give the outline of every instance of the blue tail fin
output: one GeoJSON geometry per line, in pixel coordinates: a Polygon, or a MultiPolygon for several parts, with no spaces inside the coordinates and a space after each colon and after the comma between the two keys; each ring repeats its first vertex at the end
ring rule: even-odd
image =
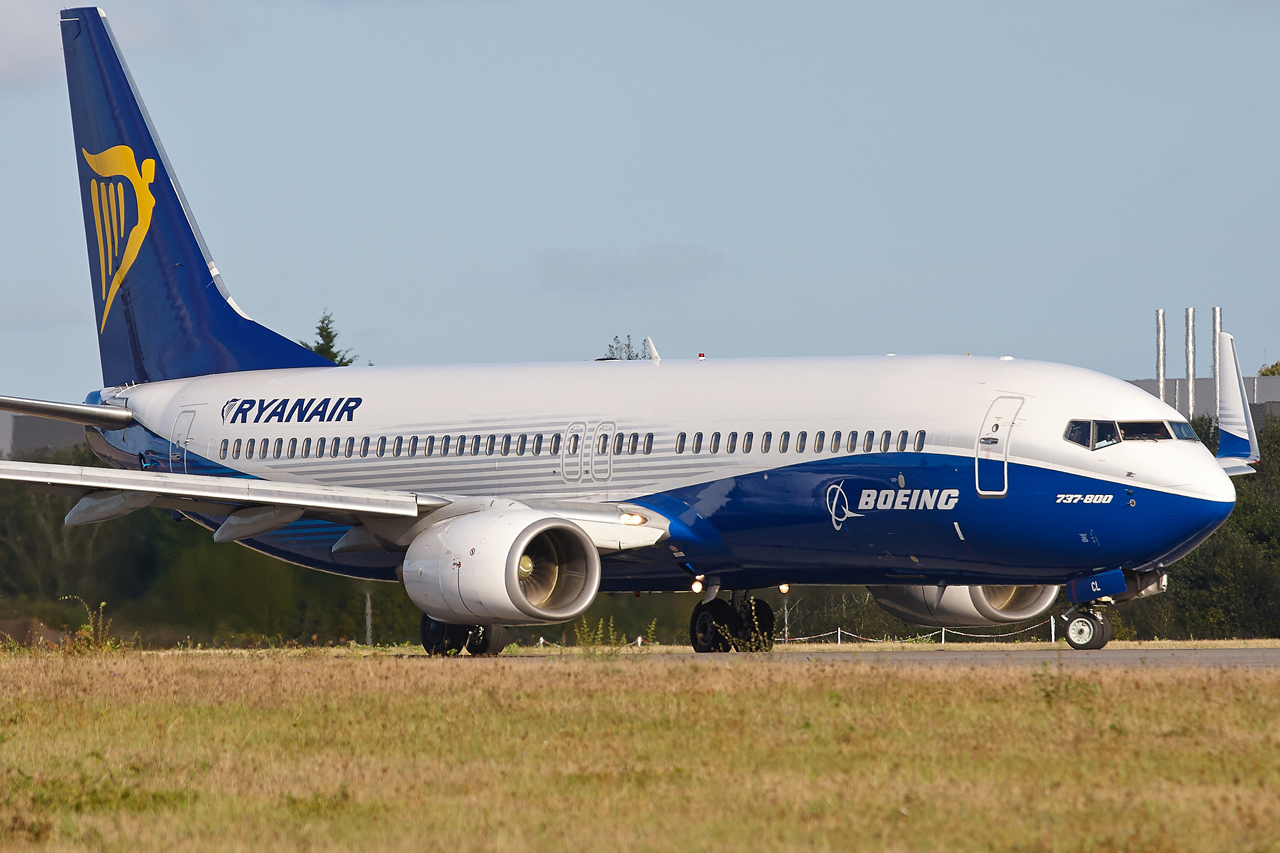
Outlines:
{"type": "Polygon", "coordinates": [[[332,366],[330,361],[250,320],[234,304],[222,283],[103,14],[96,7],[62,10],[61,27],[99,337],[104,386],[109,386],[227,372],[270,368],[332,366]]]}

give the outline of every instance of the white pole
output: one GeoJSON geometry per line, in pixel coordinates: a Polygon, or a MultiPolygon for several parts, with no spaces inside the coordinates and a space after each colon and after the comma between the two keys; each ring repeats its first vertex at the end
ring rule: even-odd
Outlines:
{"type": "Polygon", "coordinates": [[[1163,403],[1166,399],[1165,381],[1166,367],[1165,362],[1166,354],[1165,331],[1165,313],[1163,309],[1157,309],[1156,315],[1157,323],[1157,347],[1156,374],[1158,397],[1163,403]]]}
{"type": "Polygon", "coordinates": [[[1187,414],[1189,419],[1195,417],[1195,348],[1194,326],[1195,308],[1186,308],[1186,359],[1187,393],[1187,414]]]}
{"type": "Polygon", "coordinates": [[[1056,643],[1056,617],[1051,615],[1050,620],[1050,638],[1051,644],[1056,643]]]}
{"type": "Polygon", "coordinates": [[[372,615],[371,594],[366,591],[365,596],[366,646],[373,646],[372,633],[372,615]]]}
{"type": "Polygon", "coordinates": [[[839,625],[837,628],[837,645],[841,645],[841,628],[839,625]]]}
{"type": "Polygon", "coordinates": [[[944,626],[941,630],[941,645],[945,646],[945,628],[944,626]]]}
{"type": "Polygon", "coordinates": [[[1221,307],[1213,307],[1213,374],[1215,397],[1215,404],[1214,417],[1220,411],[1221,405],[1220,355],[1219,335],[1221,331],[1221,307]]]}

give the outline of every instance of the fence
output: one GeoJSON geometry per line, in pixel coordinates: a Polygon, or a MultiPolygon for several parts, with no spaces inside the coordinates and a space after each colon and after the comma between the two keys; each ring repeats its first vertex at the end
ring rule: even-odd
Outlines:
{"type": "Polygon", "coordinates": [[[907,638],[897,639],[865,637],[838,626],[835,630],[807,637],[788,637],[776,638],[775,643],[782,644],[812,641],[820,641],[825,638],[834,636],[836,644],[842,644],[846,637],[854,640],[873,643],[896,642],[908,643],[925,641],[934,637],[941,636],[941,644],[945,645],[948,629],[954,635],[968,638],[987,639],[997,639],[1018,635],[1049,625],[1051,642],[1056,640],[1056,627],[1052,616],[1040,623],[1012,631],[993,634],[976,634],[943,628],[938,631],[907,638]]]}

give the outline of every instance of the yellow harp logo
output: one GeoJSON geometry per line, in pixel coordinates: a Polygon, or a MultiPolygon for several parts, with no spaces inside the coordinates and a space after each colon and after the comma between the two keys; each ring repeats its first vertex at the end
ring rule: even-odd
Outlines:
{"type": "Polygon", "coordinates": [[[150,189],[155,176],[155,160],[147,159],[137,165],[133,150],[121,144],[94,155],[83,149],[82,153],[89,166],[99,177],[91,181],[90,194],[96,232],[100,267],[100,283],[104,305],[100,333],[104,330],[107,317],[121,283],[136,259],[151,222],[155,201],[150,189]],[[132,190],[132,213],[126,187],[126,182],[132,190]],[[132,223],[126,237],[126,227],[131,219],[132,223]]]}

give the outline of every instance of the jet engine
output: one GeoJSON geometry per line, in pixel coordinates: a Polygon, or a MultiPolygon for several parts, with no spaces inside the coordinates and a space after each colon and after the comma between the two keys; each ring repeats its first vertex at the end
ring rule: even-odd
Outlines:
{"type": "Polygon", "coordinates": [[[600,586],[600,559],[591,538],[573,521],[524,508],[473,513],[448,518],[423,530],[410,545],[400,571],[402,583],[413,602],[432,619],[449,624],[513,625],[558,623],[573,619],[589,608],[600,586]]]}
{"type": "Polygon", "coordinates": [[[880,607],[890,614],[911,624],[934,627],[986,627],[1035,619],[1046,613],[1056,600],[1060,587],[1055,585],[1022,586],[1002,585],[954,586],[885,585],[867,587],[880,607]]]}

